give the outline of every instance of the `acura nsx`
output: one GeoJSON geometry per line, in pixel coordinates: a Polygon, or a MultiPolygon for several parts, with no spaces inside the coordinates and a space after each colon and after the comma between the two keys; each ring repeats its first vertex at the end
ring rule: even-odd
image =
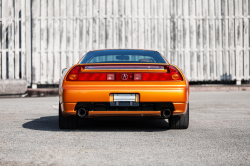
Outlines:
{"type": "Polygon", "coordinates": [[[91,51],[81,58],[79,62],[71,67],[62,71],[62,75],[59,82],[59,127],[62,129],[70,129],[77,128],[79,119],[91,118],[109,116],[117,117],[118,116],[142,116],[163,119],[168,119],[170,129],[187,129],[189,122],[189,83],[182,70],[176,66],[169,63],[159,52],[151,50],[115,49],[101,50],[91,51]]]}

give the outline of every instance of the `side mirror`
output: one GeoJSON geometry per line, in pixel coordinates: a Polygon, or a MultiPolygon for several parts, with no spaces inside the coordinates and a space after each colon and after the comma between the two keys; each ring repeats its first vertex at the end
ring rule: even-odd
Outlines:
{"type": "Polygon", "coordinates": [[[62,69],[62,75],[66,70],[68,68],[63,68],[65,69],[62,69]]]}

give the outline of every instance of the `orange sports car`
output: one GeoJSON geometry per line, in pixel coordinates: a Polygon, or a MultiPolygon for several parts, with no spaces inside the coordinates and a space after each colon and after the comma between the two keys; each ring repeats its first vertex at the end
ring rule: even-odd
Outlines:
{"type": "Polygon", "coordinates": [[[62,129],[72,129],[78,127],[79,118],[90,118],[108,116],[150,116],[154,118],[159,118],[168,119],[170,129],[187,129],[189,122],[189,82],[180,69],[176,66],[169,63],[159,52],[151,50],[111,49],[109,50],[98,50],[88,52],[79,62],[68,69],[63,69],[59,84],[59,127],[62,129]]]}

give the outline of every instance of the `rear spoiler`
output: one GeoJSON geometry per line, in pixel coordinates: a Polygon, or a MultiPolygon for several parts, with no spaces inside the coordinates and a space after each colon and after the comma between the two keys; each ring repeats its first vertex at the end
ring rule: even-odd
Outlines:
{"type": "Polygon", "coordinates": [[[84,69],[87,70],[167,70],[167,68],[168,64],[152,63],[132,63],[134,64],[128,63],[96,63],[94,64],[81,64],[82,68],[84,65],[84,69]]]}

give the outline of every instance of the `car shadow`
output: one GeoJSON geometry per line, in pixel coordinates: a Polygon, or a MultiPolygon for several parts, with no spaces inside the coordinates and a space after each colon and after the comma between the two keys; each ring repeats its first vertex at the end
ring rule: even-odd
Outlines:
{"type": "Polygon", "coordinates": [[[46,131],[85,131],[106,132],[111,132],[115,131],[122,132],[138,132],[142,131],[147,132],[156,132],[165,131],[169,130],[169,124],[163,119],[152,119],[140,117],[107,117],[91,119],[80,119],[79,121],[79,125],[78,129],[71,130],[67,129],[68,130],[63,130],[59,129],[58,122],[58,116],[47,116],[45,117],[41,117],[37,119],[25,119],[29,121],[25,123],[21,127],[28,129],[46,131]]]}

